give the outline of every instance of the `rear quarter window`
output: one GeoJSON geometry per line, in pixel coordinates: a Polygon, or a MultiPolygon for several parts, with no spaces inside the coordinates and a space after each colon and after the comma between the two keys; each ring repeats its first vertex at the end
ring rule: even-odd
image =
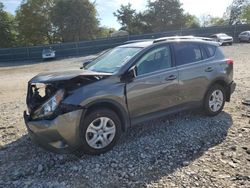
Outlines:
{"type": "Polygon", "coordinates": [[[205,47],[202,45],[200,45],[200,47],[203,59],[207,59],[208,57],[205,47]]]}
{"type": "Polygon", "coordinates": [[[216,50],[217,48],[216,53],[216,58],[221,59],[225,59],[225,55],[224,55],[222,47],[217,47],[216,50]]]}
{"type": "Polygon", "coordinates": [[[216,50],[216,46],[210,45],[204,45],[205,50],[206,48],[208,58],[213,57],[215,54],[216,50]]]}

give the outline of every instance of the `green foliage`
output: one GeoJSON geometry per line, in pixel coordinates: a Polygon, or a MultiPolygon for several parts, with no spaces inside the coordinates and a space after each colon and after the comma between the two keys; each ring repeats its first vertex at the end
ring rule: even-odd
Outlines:
{"type": "Polygon", "coordinates": [[[95,38],[95,37],[98,32],[98,21],[96,17],[96,10],[94,4],[89,2],[88,0],[70,0],[72,1],[64,0],[23,0],[19,8],[16,13],[16,18],[18,26],[18,35],[19,43],[23,45],[32,45],[52,43],[59,42],[70,42],[95,38]]]}
{"type": "Polygon", "coordinates": [[[132,24],[132,28],[133,28],[131,33],[134,34],[143,34],[153,32],[151,25],[148,21],[148,15],[145,13],[139,13],[135,15],[134,22],[132,24]]]}
{"type": "Polygon", "coordinates": [[[243,9],[243,7],[247,4],[249,4],[249,0],[233,0],[232,4],[227,8],[225,15],[224,15],[227,20],[229,25],[233,25],[239,23],[241,23],[241,17],[243,9]]]}
{"type": "Polygon", "coordinates": [[[19,36],[17,37],[21,40],[19,42],[24,45],[32,45],[48,43],[52,43],[55,41],[53,37],[53,27],[51,23],[50,16],[51,8],[52,8],[54,4],[54,0],[23,0],[19,8],[16,13],[16,20],[17,20],[19,36]]]}
{"type": "Polygon", "coordinates": [[[117,17],[118,22],[122,25],[122,27],[126,29],[128,31],[132,29],[132,24],[134,21],[136,14],[136,10],[135,10],[131,8],[131,4],[130,3],[127,5],[121,5],[120,10],[117,10],[117,13],[113,13],[115,17],[117,17]]]}
{"type": "Polygon", "coordinates": [[[115,17],[117,17],[118,22],[122,25],[122,26],[121,30],[125,30],[129,32],[131,34],[137,34],[141,33],[144,28],[143,22],[142,21],[143,17],[141,14],[137,14],[136,11],[137,10],[132,9],[130,2],[128,5],[121,5],[120,9],[118,10],[116,11],[118,12],[113,13],[115,17]]]}
{"type": "Polygon", "coordinates": [[[224,25],[228,24],[228,21],[223,18],[218,17],[214,17],[210,15],[204,15],[202,16],[201,16],[200,20],[202,27],[208,27],[215,26],[224,25]]]}
{"type": "Polygon", "coordinates": [[[185,15],[181,6],[182,6],[179,0],[158,0],[156,1],[148,1],[147,9],[143,12],[137,13],[133,8],[132,10],[131,4],[125,5],[121,5],[120,9],[115,12],[114,15],[121,24],[122,25],[122,29],[127,31],[131,34],[139,34],[151,32],[157,32],[176,29],[180,29],[183,27],[199,27],[198,19],[190,14],[185,15]]]}
{"type": "Polygon", "coordinates": [[[98,30],[97,37],[100,38],[110,37],[111,33],[115,32],[116,30],[113,28],[103,27],[99,27],[98,30]]]}
{"type": "Polygon", "coordinates": [[[52,22],[54,26],[57,30],[57,33],[60,37],[62,42],[67,42],[94,39],[98,30],[98,25],[99,23],[96,17],[96,12],[95,5],[87,0],[57,0],[55,5],[52,10],[52,22]]]}
{"type": "Polygon", "coordinates": [[[227,23],[225,19],[218,17],[211,17],[209,23],[210,26],[215,26],[226,25],[227,23]]]}
{"type": "Polygon", "coordinates": [[[250,24],[250,3],[248,4],[247,5],[243,7],[241,18],[244,22],[250,24]]]}
{"type": "Polygon", "coordinates": [[[179,0],[157,0],[155,1],[148,1],[148,21],[150,24],[153,31],[156,32],[171,30],[175,29],[179,29],[184,26],[185,22],[184,10],[182,9],[182,5],[179,0]]]}
{"type": "Polygon", "coordinates": [[[199,19],[195,16],[188,13],[186,14],[185,15],[185,23],[184,27],[187,28],[199,28],[200,26],[199,19]]]}
{"type": "Polygon", "coordinates": [[[3,4],[0,1],[0,48],[5,48],[14,46],[15,44],[16,35],[14,25],[15,27],[15,20],[14,16],[10,14],[3,10],[4,8],[3,4]]]}

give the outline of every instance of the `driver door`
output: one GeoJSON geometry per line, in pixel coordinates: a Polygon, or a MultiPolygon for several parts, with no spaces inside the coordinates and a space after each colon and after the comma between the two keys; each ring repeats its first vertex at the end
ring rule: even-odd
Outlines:
{"type": "Polygon", "coordinates": [[[178,103],[178,91],[179,89],[178,72],[175,67],[173,67],[171,52],[171,49],[169,45],[163,45],[165,46],[155,47],[149,51],[138,60],[136,64],[137,70],[137,75],[134,80],[127,84],[126,88],[128,107],[130,114],[131,118],[134,118],[145,115],[172,107],[178,103]]]}

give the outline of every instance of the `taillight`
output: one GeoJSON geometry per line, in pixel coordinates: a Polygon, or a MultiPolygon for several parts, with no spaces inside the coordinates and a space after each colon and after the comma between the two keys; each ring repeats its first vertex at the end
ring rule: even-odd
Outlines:
{"type": "Polygon", "coordinates": [[[227,62],[228,65],[233,65],[234,61],[230,59],[228,59],[227,62]]]}

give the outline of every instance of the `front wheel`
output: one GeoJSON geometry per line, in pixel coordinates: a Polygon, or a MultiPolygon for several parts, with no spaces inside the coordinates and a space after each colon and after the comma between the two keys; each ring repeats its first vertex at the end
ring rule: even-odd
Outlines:
{"type": "Polygon", "coordinates": [[[204,102],[204,110],[206,115],[210,116],[214,116],[219,114],[222,110],[224,106],[225,102],[225,90],[223,86],[215,84],[217,85],[213,85],[208,91],[205,97],[204,102]]]}
{"type": "Polygon", "coordinates": [[[116,113],[111,110],[107,109],[100,109],[91,112],[84,117],[80,126],[80,135],[82,143],[82,149],[84,153],[96,155],[104,153],[108,151],[113,148],[113,147],[119,138],[121,134],[121,122],[119,118],[116,113]]]}

